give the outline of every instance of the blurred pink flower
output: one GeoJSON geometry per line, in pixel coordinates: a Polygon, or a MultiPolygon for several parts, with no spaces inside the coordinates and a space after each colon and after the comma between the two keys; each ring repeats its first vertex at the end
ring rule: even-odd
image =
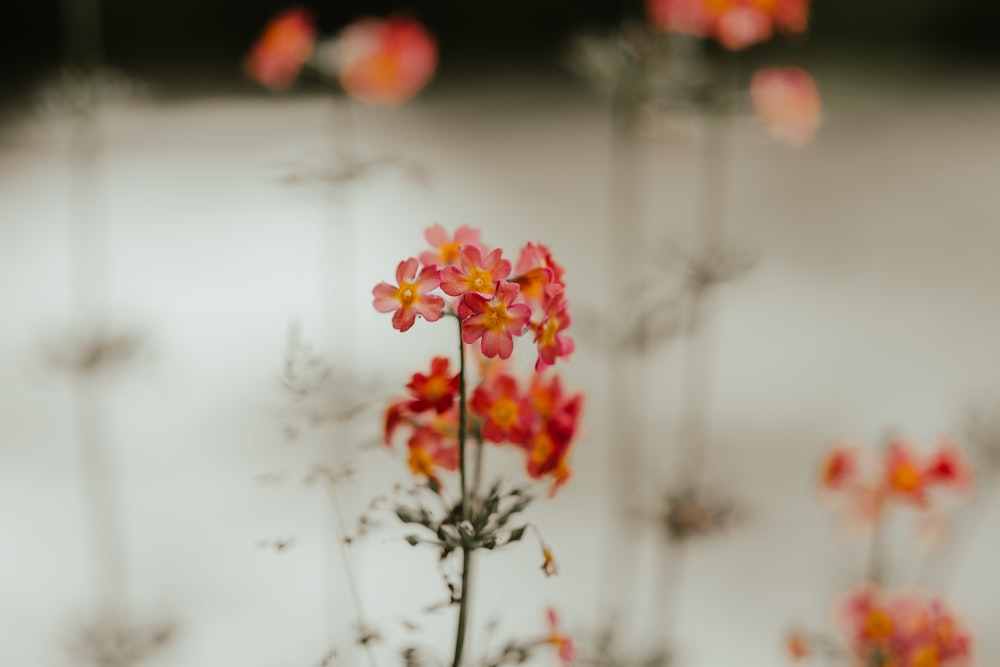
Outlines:
{"type": "Polygon", "coordinates": [[[273,90],[279,90],[287,88],[295,81],[303,65],[312,54],[315,44],[315,28],[312,15],[308,10],[296,7],[285,11],[269,22],[261,36],[254,45],[244,62],[244,70],[247,75],[262,85],[273,90]]]}
{"type": "Polygon", "coordinates": [[[437,45],[435,40],[422,24],[415,20],[403,17],[393,17],[388,19],[362,18],[348,25],[341,33],[337,42],[337,57],[340,83],[351,96],[367,104],[376,105],[400,105],[412,99],[431,80],[437,65],[437,45]]]}
{"type": "Polygon", "coordinates": [[[922,591],[910,590],[885,592],[872,585],[865,585],[849,593],[835,605],[834,611],[836,623],[848,652],[858,665],[885,665],[895,667],[966,667],[973,662],[973,642],[971,634],[943,600],[922,591]]]}
{"type": "Polygon", "coordinates": [[[740,50],[771,38],[775,30],[793,33],[805,32],[808,24],[808,0],[646,0],[646,13],[649,20],[656,28],[668,32],[685,33],[704,38],[713,38],[729,50],[740,50]]]}
{"type": "Polygon", "coordinates": [[[421,253],[420,258],[421,262],[428,265],[434,264],[441,268],[457,265],[460,260],[460,252],[465,246],[473,245],[483,249],[480,243],[480,234],[479,230],[463,225],[457,228],[453,235],[449,235],[446,229],[440,224],[435,224],[425,230],[425,239],[435,250],[421,253]]]}
{"type": "Polygon", "coordinates": [[[811,142],[815,135],[821,119],[822,103],[814,81],[806,71],[798,67],[780,67],[760,70],[754,74],[751,84],[751,95],[757,114],[771,134],[796,147],[801,147],[811,142]]]}
{"type": "Polygon", "coordinates": [[[547,613],[548,623],[549,627],[548,642],[556,648],[558,656],[566,667],[573,664],[577,657],[577,652],[573,640],[563,633],[560,626],[558,615],[554,609],[549,609],[547,613]]]}

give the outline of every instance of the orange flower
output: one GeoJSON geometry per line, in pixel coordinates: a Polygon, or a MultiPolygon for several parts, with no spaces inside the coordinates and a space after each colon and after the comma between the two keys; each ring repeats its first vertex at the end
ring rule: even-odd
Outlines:
{"type": "Polygon", "coordinates": [[[858,453],[855,448],[847,445],[837,445],[829,453],[823,465],[821,480],[821,485],[824,489],[831,490],[840,489],[853,480],[858,471],[858,453]]]}
{"type": "Polygon", "coordinates": [[[279,90],[287,88],[295,81],[303,65],[311,57],[315,44],[315,29],[311,12],[302,8],[292,8],[281,13],[268,24],[244,62],[244,72],[262,85],[273,90],[279,90]]]}
{"type": "Polygon", "coordinates": [[[805,146],[813,140],[821,119],[822,103],[814,81],[806,71],[798,67],[781,67],[761,70],[755,73],[751,82],[751,96],[758,116],[770,133],[795,147],[805,146]]]}
{"type": "Polygon", "coordinates": [[[801,33],[807,29],[809,0],[646,0],[646,13],[649,20],[656,28],[668,32],[685,33],[700,37],[714,39],[730,50],[740,50],[771,38],[775,30],[792,33],[801,33]]]}
{"type": "Polygon", "coordinates": [[[367,104],[376,105],[398,105],[409,101],[430,81],[437,65],[437,43],[420,22],[407,18],[395,17],[386,19],[362,18],[349,25],[341,32],[337,44],[340,83],[351,96],[367,104]]]}
{"type": "Polygon", "coordinates": [[[810,654],[809,646],[803,634],[796,630],[789,634],[786,641],[786,650],[787,654],[792,661],[797,662],[805,660],[810,654]]]}

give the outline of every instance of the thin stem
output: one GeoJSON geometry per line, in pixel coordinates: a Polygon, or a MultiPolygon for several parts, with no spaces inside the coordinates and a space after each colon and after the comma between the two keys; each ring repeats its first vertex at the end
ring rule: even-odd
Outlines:
{"type": "MultiPolygon", "coordinates": [[[[358,622],[361,627],[362,632],[367,633],[369,629],[353,566],[353,560],[347,538],[346,524],[333,479],[327,479],[327,486],[334,512],[339,528],[338,540],[350,593],[358,622]]],[[[366,639],[363,644],[370,667],[376,667],[377,663],[370,642],[366,639]]]]}
{"type": "Polygon", "coordinates": [[[872,537],[869,552],[867,568],[867,577],[869,581],[877,585],[882,586],[884,574],[883,549],[884,519],[883,514],[885,510],[884,506],[880,506],[875,516],[872,528],[872,537]]]}
{"type": "MultiPolygon", "coordinates": [[[[466,440],[467,418],[465,370],[465,346],[462,336],[462,320],[456,316],[458,322],[459,346],[459,420],[458,436],[462,523],[469,520],[469,502],[466,475],[466,440]]],[[[460,667],[465,643],[469,595],[469,588],[471,569],[471,551],[463,542],[462,555],[462,575],[460,605],[456,633],[456,640],[452,667],[460,667]]],[[[459,533],[464,534],[460,528],[459,533]]]]}
{"type": "Polygon", "coordinates": [[[479,498],[481,488],[484,463],[484,443],[481,434],[477,432],[476,437],[476,445],[473,469],[473,478],[472,495],[474,501],[479,498]]]}

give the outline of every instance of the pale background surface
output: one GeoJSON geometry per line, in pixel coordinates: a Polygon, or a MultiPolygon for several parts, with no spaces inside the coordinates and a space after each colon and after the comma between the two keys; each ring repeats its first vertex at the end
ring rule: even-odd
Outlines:
{"type": "MultiPolygon", "coordinates": [[[[733,153],[730,235],[759,261],[743,281],[724,290],[720,304],[711,478],[749,505],[750,520],[740,529],[697,548],[686,570],[679,637],[686,665],[781,665],[781,637],[791,622],[825,627],[829,600],[861,576],[863,545],[841,535],[813,492],[815,470],[825,445],[840,436],[871,443],[893,429],[924,439],[959,431],[970,407],[1000,405],[1000,310],[996,305],[1000,270],[1000,91],[993,76],[945,77],[915,85],[889,72],[852,76],[817,71],[828,114],[817,143],[798,153],[773,143],[748,119],[739,120],[733,153]]],[[[278,185],[290,162],[320,163],[336,122],[329,100],[298,98],[143,104],[104,115],[106,148],[99,179],[106,196],[111,320],[137,326],[151,336],[151,353],[108,385],[103,395],[127,551],[130,606],[139,617],[174,617],[180,629],[177,641],[155,665],[313,666],[332,642],[342,647],[347,665],[362,664],[347,644],[352,613],[334,551],[321,531],[330,521],[322,493],[297,481],[319,451],[315,442],[285,443],[279,427],[288,404],[277,385],[290,324],[297,320],[310,341],[328,334],[332,320],[320,317],[322,258],[336,256],[324,227],[344,219],[320,187],[278,185]],[[284,554],[258,547],[262,539],[295,537],[284,554]],[[256,474],[283,472],[283,485],[261,486],[256,474]]],[[[426,165],[431,183],[422,187],[389,170],[352,187],[359,275],[353,312],[355,357],[385,386],[399,385],[433,353],[452,353],[453,331],[421,322],[404,338],[368,307],[371,284],[391,277],[398,261],[422,248],[422,228],[433,222],[479,226],[487,242],[510,249],[529,239],[546,241],[567,268],[572,303],[581,311],[603,309],[609,136],[605,103],[579,88],[542,79],[445,89],[405,109],[353,112],[361,152],[372,155],[398,154],[426,165]]],[[[18,127],[0,154],[0,313],[0,628],[0,664],[67,665],[60,644],[91,607],[92,589],[68,381],[45,368],[38,349],[70,321],[66,136],[58,123],[18,127]]],[[[537,504],[531,514],[558,556],[562,574],[545,580],[534,542],[479,562],[475,639],[489,614],[503,612],[505,635],[541,629],[545,605],[557,604],[570,631],[582,634],[607,620],[598,592],[630,563],[607,562],[611,447],[607,426],[607,355],[580,329],[580,349],[564,373],[588,394],[587,439],[577,445],[575,480],[555,501],[537,504]]],[[[399,646],[407,635],[397,621],[443,596],[432,554],[411,549],[386,529],[363,542],[355,553],[369,614],[399,646]]],[[[673,238],[691,222],[697,135],[675,122],[649,145],[648,237],[673,238]]],[[[996,627],[1000,510],[993,506],[951,585],[955,601],[979,632],[981,664],[1000,660],[996,627]]],[[[656,409],[646,431],[669,427],[675,412],[676,356],[670,346],[651,358],[641,395],[656,409]]],[[[357,458],[362,478],[343,493],[350,514],[396,479],[403,464],[377,451],[357,458]]],[[[656,629],[656,553],[652,540],[640,548],[643,590],[627,636],[647,637],[656,629]]],[[[430,622],[424,642],[445,652],[451,643],[451,611],[430,622]]],[[[648,493],[667,462],[636,484],[648,493]]],[[[354,450],[344,445],[330,456],[343,461],[354,450]]],[[[358,426],[373,434],[377,417],[358,426]]]]}

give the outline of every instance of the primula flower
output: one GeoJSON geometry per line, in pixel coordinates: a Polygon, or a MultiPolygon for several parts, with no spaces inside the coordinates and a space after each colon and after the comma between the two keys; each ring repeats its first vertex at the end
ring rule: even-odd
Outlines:
{"type": "Polygon", "coordinates": [[[813,78],[800,67],[781,67],[760,70],[754,74],[751,83],[751,96],[757,114],[769,132],[794,147],[804,147],[813,140],[820,123],[822,111],[822,102],[813,78]]]}
{"type": "Polygon", "coordinates": [[[337,54],[340,84],[351,96],[367,104],[376,105],[398,105],[409,101],[430,81],[437,65],[437,43],[422,24],[412,19],[401,17],[386,19],[362,18],[347,26],[341,33],[337,42],[337,54]]]}
{"type": "Polygon", "coordinates": [[[821,477],[821,486],[826,490],[838,490],[843,488],[855,478],[858,472],[858,452],[856,448],[846,445],[837,445],[829,453],[823,465],[821,477]]]}
{"type": "Polygon", "coordinates": [[[547,613],[548,624],[549,628],[547,642],[553,645],[564,666],[568,666],[573,664],[577,657],[577,653],[573,640],[563,633],[560,627],[558,615],[554,609],[549,609],[547,613]]]}
{"type": "Polygon", "coordinates": [[[576,433],[577,423],[582,406],[582,396],[577,395],[557,407],[552,417],[544,422],[537,428],[526,446],[527,461],[526,472],[531,479],[539,479],[548,475],[554,481],[549,493],[550,497],[555,495],[558,491],[569,479],[572,473],[568,461],[569,452],[576,433]]]}
{"type": "Polygon", "coordinates": [[[502,258],[502,250],[494,249],[483,258],[480,248],[476,245],[465,245],[460,253],[459,266],[449,266],[441,271],[441,289],[451,296],[460,296],[470,292],[488,297],[493,295],[496,282],[507,278],[511,271],[510,262],[502,258]]]}
{"type": "Polygon", "coordinates": [[[554,558],[549,548],[542,544],[543,554],[543,562],[541,568],[545,575],[548,577],[554,576],[558,574],[558,567],[554,558]]]}
{"type": "Polygon", "coordinates": [[[739,50],[771,38],[775,29],[792,33],[804,33],[808,23],[808,0],[646,0],[646,13],[649,20],[656,28],[668,32],[684,33],[705,38],[713,38],[729,50],[739,50]]]}
{"type": "Polygon", "coordinates": [[[518,295],[519,287],[515,284],[499,280],[495,287],[495,293],[490,300],[476,293],[469,293],[464,296],[459,307],[459,315],[462,319],[462,337],[464,342],[470,345],[481,339],[481,351],[487,357],[509,358],[513,351],[513,336],[522,336],[529,322],[531,314],[529,306],[513,303],[518,295]]]}
{"type": "Polygon", "coordinates": [[[409,405],[409,409],[415,412],[433,410],[439,413],[445,412],[453,406],[458,390],[458,375],[450,373],[450,360],[445,357],[434,357],[431,362],[431,370],[430,375],[415,373],[410,381],[406,386],[415,398],[409,405]]]}
{"type": "Polygon", "coordinates": [[[287,88],[295,81],[304,63],[310,58],[315,46],[315,29],[312,14],[303,8],[293,8],[285,11],[269,22],[261,36],[255,44],[244,62],[244,69],[247,75],[262,85],[273,90],[279,90],[287,88]]]}
{"type": "Polygon", "coordinates": [[[439,286],[440,282],[439,272],[435,266],[425,266],[417,277],[418,260],[414,257],[399,263],[396,273],[397,287],[384,282],[373,287],[374,307],[380,312],[394,312],[393,326],[403,333],[412,327],[418,314],[430,322],[440,319],[445,304],[443,297],[428,293],[439,286]]]}
{"type": "Polygon", "coordinates": [[[446,229],[440,224],[435,224],[425,230],[425,238],[429,244],[435,248],[434,252],[426,251],[420,255],[420,261],[425,264],[433,264],[442,268],[459,264],[461,250],[466,246],[477,246],[482,250],[479,231],[464,225],[457,228],[453,236],[449,235],[446,229]]]}
{"type": "Polygon", "coordinates": [[[555,288],[543,318],[535,327],[535,336],[534,340],[538,348],[538,356],[535,366],[535,371],[541,371],[546,367],[554,364],[558,358],[567,359],[575,349],[575,345],[572,339],[561,333],[571,325],[571,319],[561,287],[553,286],[555,288]]]}
{"type": "Polygon", "coordinates": [[[931,484],[940,484],[949,488],[960,496],[969,496],[975,487],[973,470],[957,443],[944,437],[940,442],[937,449],[924,469],[924,476],[931,484]]]}
{"type": "Polygon", "coordinates": [[[482,435],[485,440],[497,443],[509,442],[514,443],[523,443],[529,435],[535,415],[530,400],[523,396],[514,377],[506,374],[502,374],[488,379],[474,390],[470,406],[473,412],[482,418],[482,435]]]}
{"type": "Polygon", "coordinates": [[[835,607],[835,617],[848,652],[860,664],[892,665],[902,667],[964,667],[972,662],[972,637],[943,601],[925,593],[910,590],[885,592],[871,585],[865,585],[848,594],[835,607]]]}
{"type": "Polygon", "coordinates": [[[802,633],[798,631],[793,631],[788,636],[786,640],[786,652],[789,658],[794,662],[800,662],[808,658],[810,654],[809,645],[806,639],[802,633]]]}
{"type": "Polygon", "coordinates": [[[519,284],[522,296],[528,303],[534,306],[544,306],[548,299],[546,291],[547,286],[556,285],[565,287],[564,277],[565,269],[555,261],[546,245],[529,242],[521,249],[516,266],[516,276],[509,280],[519,284]]]}

